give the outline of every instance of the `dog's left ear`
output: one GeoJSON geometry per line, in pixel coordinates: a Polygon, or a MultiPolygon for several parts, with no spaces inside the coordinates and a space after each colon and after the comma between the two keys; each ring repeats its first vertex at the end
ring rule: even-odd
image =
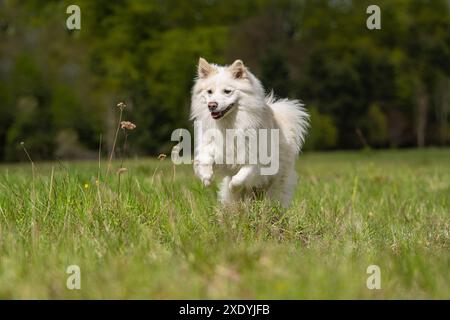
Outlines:
{"type": "Polygon", "coordinates": [[[199,78],[206,78],[210,75],[215,72],[215,71],[214,67],[207,62],[204,58],[200,57],[199,59],[198,66],[198,74],[199,78]]]}
{"type": "Polygon", "coordinates": [[[237,79],[245,78],[246,76],[246,68],[241,60],[236,60],[229,68],[234,78],[237,79]]]}

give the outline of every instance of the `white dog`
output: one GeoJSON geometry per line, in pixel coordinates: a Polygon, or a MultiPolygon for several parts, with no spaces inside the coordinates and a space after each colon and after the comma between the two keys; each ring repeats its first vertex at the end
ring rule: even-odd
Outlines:
{"type": "Polygon", "coordinates": [[[309,116],[299,101],[286,99],[276,100],[271,92],[267,97],[259,80],[246,68],[241,60],[236,60],[231,66],[221,66],[210,64],[204,59],[200,57],[198,67],[198,75],[192,93],[191,118],[201,125],[202,137],[196,140],[194,163],[194,170],[205,186],[209,186],[216,170],[225,175],[219,190],[219,199],[223,204],[227,204],[253,197],[257,194],[263,193],[271,200],[278,201],[286,208],[290,203],[297,181],[295,162],[304,140],[308,124],[309,116]],[[268,170],[267,155],[262,154],[260,149],[267,149],[266,152],[277,156],[270,165],[276,170],[268,170]],[[245,143],[236,146],[235,140],[244,137],[245,143]],[[203,134],[207,130],[214,131],[214,134],[203,134]],[[256,162],[249,159],[256,155],[256,162]],[[266,135],[259,133],[266,131],[266,135]]]}

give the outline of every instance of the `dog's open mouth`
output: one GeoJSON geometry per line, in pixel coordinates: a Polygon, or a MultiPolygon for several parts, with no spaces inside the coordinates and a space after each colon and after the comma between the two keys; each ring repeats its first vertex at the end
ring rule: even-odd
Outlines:
{"type": "Polygon", "coordinates": [[[234,105],[234,103],[233,103],[228,106],[228,107],[223,110],[219,111],[212,111],[211,114],[212,118],[217,120],[218,119],[222,118],[229,110],[231,110],[234,105]]]}

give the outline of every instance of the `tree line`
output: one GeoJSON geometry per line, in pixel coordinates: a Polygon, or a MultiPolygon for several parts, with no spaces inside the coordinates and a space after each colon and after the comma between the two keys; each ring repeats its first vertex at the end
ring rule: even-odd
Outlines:
{"type": "Polygon", "coordinates": [[[68,30],[66,25],[68,1],[9,0],[0,4],[0,161],[14,161],[24,158],[19,142],[24,141],[35,159],[76,158],[94,158],[102,137],[105,151],[111,145],[117,117],[116,103],[123,100],[127,105],[126,119],[136,123],[129,146],[131,154],[154,155],[169,151],[173,144],[169,139],[174,128],[192,128],[189,118],[190,92],[199,55],[219,64],[227,64],[239,58],[260,78],[268,91],[272,89],[278,96],[302,99],[311,114],[311,129],[305,148],[312,150],[445,146],[449,142],[450,4],[445,0],[413,0],[377,1],[381,11],[381,30],[369,30],[366,26],[368,1],[334,0],[248,0],[145,1],[141,0],[98,1],[80,0],[76,2],[81,10],[81,30],[68,30]]]}

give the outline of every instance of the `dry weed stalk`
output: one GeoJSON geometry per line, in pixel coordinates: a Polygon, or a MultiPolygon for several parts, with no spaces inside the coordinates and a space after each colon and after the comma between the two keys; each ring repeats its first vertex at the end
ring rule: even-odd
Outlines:
{"type": "Polygon", "coordinates": [[[118,193],[120,193],[120,189],[121,175],[127,172],[129,170],[123,166],[124,162],[124,154],[126,153],[128,136],[128,131],[132,131],[136,128],[135,124],[129,121],[120,121],[120,126],[123,131],[124,135],[124,141],[121,154],[121,162],[120,167],[117,172],[118,176],[118,193]]]}
{"type": "Polygon", "coordinates": [[[22,141],[20,144],[26,155],[31,164],[32,172],[32,187],[31,194],[30,198],[32,206],[32,216],[31,223],[32,235],[32,239],[34,246],[37,236],[37,228],[35,222],[36,199],[35,177],[35,165],[28,151],[25,146],[25,143],[22,141]]]}
{"type": "Polygon", "coordinates": [[[111,164],[114,153],[117,140],[119,131],[121,127],[122,118],[123,112],[126,107],[126,104],[123,102],[116,104],[120,111],[118,124],[117,127],[115,134],[115,136],[108,163],[106,174],[106,176],[108,176],[111,168],[111,164]]]}
{"type": "MultiPolygon", "coordinates": [[[[159,162],[155,169],[152,176],[151,182],[153,185],[155,175],[156,173],[159,168],[159,162]]],[[[160,154],[159,153],[158,158],[160,161],[160,162],[165,160],[167,156],[166,154],[160,154]]]]}

